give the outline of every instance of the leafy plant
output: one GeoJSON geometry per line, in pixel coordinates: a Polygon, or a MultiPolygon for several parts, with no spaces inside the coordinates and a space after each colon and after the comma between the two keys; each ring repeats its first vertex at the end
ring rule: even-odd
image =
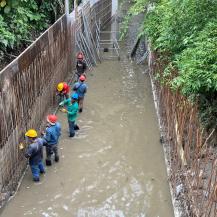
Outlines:
{"type": "Polygon", "coordinates": [[[191,46],[184,50],[177,58],[175,63],[179,71],[179,75],[171,82],[174,89],[178,89],[176,88],[181,88],[183,94],[189,96],[193,94],[195,95],[200,94],[205,94],[211,92],[217,92],[217,22],[209,22],[202,32],[201,31],[195,39],[191,46]]]}
{"type": "Polygon", "coordinates": [[[45,1],[39,0],[0,0],[0,49],[4,51],[12,49],[17,49],[24,44],[27,44],[33,40],[39,34],[43,31],[59,17],[63,12],[63,0],[49,0],[45,1]]]}
{"type": "Polygon", "coordinates": [[[7,26],[5,22],[4,21],[3,17],[0,14],[0,49],[2,50],[6,48],[7,47],[13,48],[15,42],[15,38],[13,34],[9,31],[7,26]]]}
{"type": "Polygon", "coordinates": [[[167,59],[164,72],[160,77],[162,85],[170,83],[171,88],[176,90],[178,89],[186,96],[197,101],[200,107],[200,116],[203,123],[208,127],[208,122],[216,126],[212,120],[217,120],[217,114],[216,110],[217,104],[217,12],[217,0],[160,0],[156,1],[144,0],[135,0],[134,3],[126,17],[126,21],[129,21],[129,17],[145,11],[146,15],[142,25],[140,35],[145,35],[149,40],[153,50],[157,51],[160,56],[167,59]]]}

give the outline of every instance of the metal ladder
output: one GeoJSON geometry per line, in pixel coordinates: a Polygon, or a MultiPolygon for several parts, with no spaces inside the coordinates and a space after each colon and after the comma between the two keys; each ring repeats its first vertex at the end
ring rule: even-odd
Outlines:
{"type": "Polygon", "coordinates": [[[101,23],[100,18],[97,22],[96,16],[96,12],[95,10],[94,23],[95,32],[93,34],[92,32],[88,21],[85,14],[83,7],[82,6],[81,13],[81,18],[83,22],[83,29],[77,29],[75,34],[75,38],[77,51],[82,51],[84,54],[86,63],[89,69],[90,69],[94,66],[96,66],[98,61],[100,62],[104,59],[120,59],[119,49],[120,51],[120,49],[116,35],[117,35],[118,31],[102,31],[101,28],[101,23]],[[108,37],[108,39],[101,39],[103,38],[107,37],[106,38],[108,37]]]}
{"type": "Polygon", "coordinates": [[[78,51],[82,51],[85,57],[85,60],[88,67],[90,70],[93,66],[97,65],[97,61],[101,61],[98,50],[96,42],[96,40],[93,35],[89,24],[84,11],[83,6],[81,9],[81,14],[80,14],[83,26],[83,28],[77,29],[76,30],[75,36],[76,46],[76,50],[78,51]]]}
{"type": "MultiPolygon", "coordinates": [[[[114,30],[108,31],[102,31],[100,28],[100,21],[99,24],[99,41],[98,43],[100,55],[102,59],[107,59],[113,60],[117,59],[120,60],[120,49],[118,41],[117,36],[119,32],[119,31],[114,30]]],[[[116,26],[116,17],[114,17],[114,20],[113,22],[116,26]]]]}

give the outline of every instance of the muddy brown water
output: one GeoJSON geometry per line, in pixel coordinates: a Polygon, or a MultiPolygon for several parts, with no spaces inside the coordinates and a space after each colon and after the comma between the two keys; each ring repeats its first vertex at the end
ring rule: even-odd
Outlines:
{"type": "Polygon", "coordinates": [[[8,204],[0,215],[2,217],[128,217],[172,217],[173,213],[162,148],[159,142],[159,133],[149,77],[142,68],[135,65],[123,53],[121,61],[106,61],[96,67],[88,76],[88,93],[85,100],[84,111],[79,117],[78,122],[81,128],[75,138],[69,138],[67,120],[65,114],[57,113],[63,128],[63,131],[59,146],[61,159],[59,163],[55,163],[52,167],[46,168],[46,173],[37,184],[32,182],[30,171],[26,174],[19,190],[16,195],[8,204]]]}

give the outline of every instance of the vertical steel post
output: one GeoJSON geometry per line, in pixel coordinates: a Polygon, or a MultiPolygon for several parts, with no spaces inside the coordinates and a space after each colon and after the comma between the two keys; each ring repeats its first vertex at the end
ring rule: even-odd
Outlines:
{"type": "Polygon", "coordinates": [[[69,0],[65,0],[65,11],[67,18],[69,14],[69,0]]]}

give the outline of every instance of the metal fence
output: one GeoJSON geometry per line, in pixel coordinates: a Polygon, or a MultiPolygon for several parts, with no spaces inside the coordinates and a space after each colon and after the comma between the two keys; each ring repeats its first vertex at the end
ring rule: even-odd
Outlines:
{"type": "Polygon", "coordinates": [[[71,31],[68,31],[66,16],[63,16],[36,41],[23,53],[3,70],[0,74],[0,112],[1,116],[0,127],[0,139],[0,187],[4,192],[14,188],[25,166],[26,162],[23,158],[23,153],[19,151],[18,146],[19,142],[23,141],[23,133],[29,128],[39,128],[41,121],[49,107],[55,102],[54,91],[57,83],[65,78],[72,68],[71,60],[72,56],[72,50],[71,31]]]}
{"type": "Polygon", "coordinates": [[[161,141],[164,145],[170,171],[169,172],[169,179],[172,186],[174,197],[180,201],[181,208],[184,212],[183,216],[202,217],[213,217],[217,216],[217,154],[216,149],[214,146],[215,140],[214,129],[207,133],[202,128],[199,121],[197,106],[184,97],[177,91],[172,91],[170,87],[166,85],[162,85],[155,79],[156,73],[161,76],[165,65],[157,60],[157,54],[151,53],[149,57],[149,63],[151,70],[151,76],[154,83],[155,92],[157,97],[157,105],[159,113],[162,139],[161,137],[161,141]]]}
{"type": "MultiPolygon", "coordinates": [[[[27,49],[16,59],[4,69],[0,73],[0,188],[1,196],[5,193],[14,191],[23,172],[26,167],[26,160],[24,159],[23,152],[19,151],[18,145],[24,138],[24,132],[30,128],[39,128],[41,122],[49,108],[54,105],[56,101],[55,96],[55,91],[57,83],[64,80],[72,71],[74,67],[75,48],[74,31],[75,24],[64,15],[27,49]]],[[[111,4],[111,0],[101,0],[92,5],[88,10],[96,10],[98,18],[105,19],[112,14],[104,10],[104,5],[111,4]]],[[[94,15],[90,15],[89,19],[94,15]]]]}

